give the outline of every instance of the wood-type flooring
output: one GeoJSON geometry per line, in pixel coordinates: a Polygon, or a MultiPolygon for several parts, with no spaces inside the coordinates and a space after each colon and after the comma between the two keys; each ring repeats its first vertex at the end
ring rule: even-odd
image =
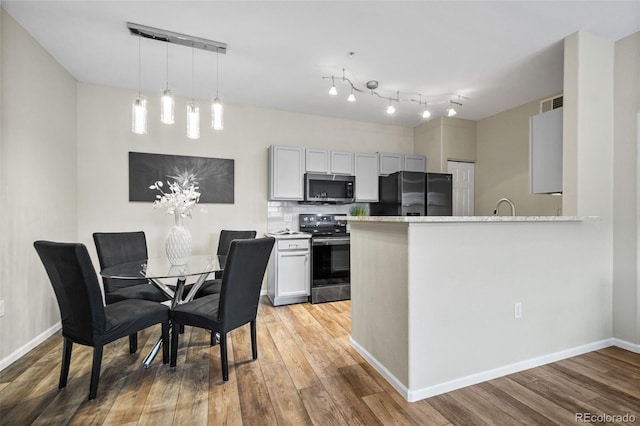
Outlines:
{"type": "Polygon", "coordinates": [[[97,399],[91,402],[87,400],[92,349],[75,344],[67,388],[61,391],[57,387],[59,376],[62,342],[59,332],[0,373],[0,425],[206,425],[475,425],[564,425],[579,424],[588,418],[598,424],[640,424],[640,355],[613,347],[575,357],[412,403],[407,402],[349,345],[350,301],[314,305],[302,304],[274,308],[263,298],[258,315],[258,361],[252,361],[248,325],[229,334],[230,380],[224,385],[221,376],[219,346],[209,346],[209,336],[204,330],[188,327],[181,337],[177,369],[171,369],[157,358],[149,369],[142,368],[142,359],[160,333],[159,326],[139,333],[139,351],[129,355],[127,338],[106,345],[97,399]]]}

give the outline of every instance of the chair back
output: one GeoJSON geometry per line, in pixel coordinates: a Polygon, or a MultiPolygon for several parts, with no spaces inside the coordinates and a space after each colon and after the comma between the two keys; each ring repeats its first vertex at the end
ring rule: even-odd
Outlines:
{"type": "Polygon", "coordinates": [[[267,238],[235,240],[231,243],[222,281],[218,314],[218,318],[225,330],[231,330],[256,318],[263,278],[275,240],[272,236],[267,238]]]}
{"type": "Polygon", "coordinates": [[[104,333],[106,326],[105,314],[99,282],[86,247],[82,244],[72,243],[60,243],[45,241],[35,241],[34,246],[44,266],[54,290],[60,311],[63,336],[67,337],[80,344],[92,346],[98,341],[97,337],[104,333]]]}
{"type": "MultiPolygon", "coordinates": [[[[146,260],[148,256],[145,233],[141,231],[135,232],[94,233],[93,236],[101,269],[117,264],[141,260],[146,260]]],[[[133,285],[146,283],[146,279],[132,280],[122,280],[103,277],[104,289],[105,293],[110,293],[120,288],[133,285]]]]}
{"type": "Polygon", "coordinates": [[[220,233],[218,246],[217,251],[217,255],[227,255],[232,241],[236,239],[254,239],[256,236],[256,231],[250,230],[245,231],[243,230],[221,230],[220,233]]]}

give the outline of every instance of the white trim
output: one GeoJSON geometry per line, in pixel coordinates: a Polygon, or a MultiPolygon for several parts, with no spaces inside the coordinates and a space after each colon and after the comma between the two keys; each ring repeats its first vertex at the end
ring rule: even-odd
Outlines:
{"type": "Polygon", "coordinates": [[[613,338],[612,341],[612,345],[619,347],[626,350],[640,354],[640,344],[634,344],[630,342],[623,340],[615,338],[613,338]]]}
{"type": "Polygon", "coordinates": [[[409,390],[388,370],[380,363],[365,349],[360,345],[351,337],[350,340],[350,345],[372,366],[401,394],[404,398],[408,400],[409,390]]]}
{"type": "Polygon", "coordinates": [[[61,329],[61,322],[59,321],[52,326],[21,347],[16,350],[0,361],[0,371],[7,367],[20,358],[36,347],[61,329]]]}
{"type": "Polygon", "coordinates": [[[564,350],[523,361],[510,364],[500,367],[423,388],[414,390],[409,389],[362,347],[351,338],[350,342],[352,347],[376,369],[407,401],[412,402],[438,395],[483,382],[543,365],[615,345],[636,352],[640,345],[636,345],[616,339],[610,338],[564,350]]]}

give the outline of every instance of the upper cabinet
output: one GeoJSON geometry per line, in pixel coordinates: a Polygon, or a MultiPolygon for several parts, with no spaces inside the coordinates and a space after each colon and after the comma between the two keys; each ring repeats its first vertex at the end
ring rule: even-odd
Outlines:
{"type": "Polygon", "coordinates": [[[426,172],[426,157],[421,155],[413,155],[394,153],[379,153],[379,174],[384,176],[400,171],[405,171],[426,172]]]}
{"type": "Polygon", "coordinates": [[[379,183],[378,174],[378,155],[369,153],[354,153],[355,171],[355,196],[356,202],[378,202],[378,187],[379,183]]]}
{"type": "Polygon", "coordinates": [[[269,148],[269,200],[286,200],[301,201],[304,197],[304,174],[305,170],[304,163],[304,148],[298,147],[282,146],[274,145],[269,148]]]}
{"type": "Polygon", "coordinates": [[[530,193],[562,193],[562,155],[563,109],[558,108],[541,114],[530,117],[530,193]]]}
{"type": "Polygon", "coordinates": [[[403,171],[426,172],[426,157],[421,155],[403,155],[403,171]]]}
{"type": "Polygon", "coordinates": [[[353,153],[349,152],[337,151],[330,151],[330,165],[331,173],[333,174],[354,175],[353,153]]]}
{"type": "Polygon", "coordinates": [[[327,150],[319,149],[313,149],[307,148],[305,151],[306,165],[305,169],[307,173],[323,173],[325,174],[329,172],[329,153],[327,150]]]}
{"type": "Polygon", "coordinates": [[[388,175],[402,170],[402,154],[392,153],[378,153],[379,161],[379,175],[388,175]]]}

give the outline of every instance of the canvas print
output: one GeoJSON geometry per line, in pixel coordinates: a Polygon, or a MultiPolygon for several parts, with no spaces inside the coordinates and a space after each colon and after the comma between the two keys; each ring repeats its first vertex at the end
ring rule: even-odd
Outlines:
{"type": "Polygon", "coordinates": [[[157,191],[148,187],[158,181],[166,182],[183,181],[188,178],[195,182],[201,192],[200,203],[234,203],[234,159],[226,159],[172,155],[129,152],[129,201],[155,201],[157,191]]]}

